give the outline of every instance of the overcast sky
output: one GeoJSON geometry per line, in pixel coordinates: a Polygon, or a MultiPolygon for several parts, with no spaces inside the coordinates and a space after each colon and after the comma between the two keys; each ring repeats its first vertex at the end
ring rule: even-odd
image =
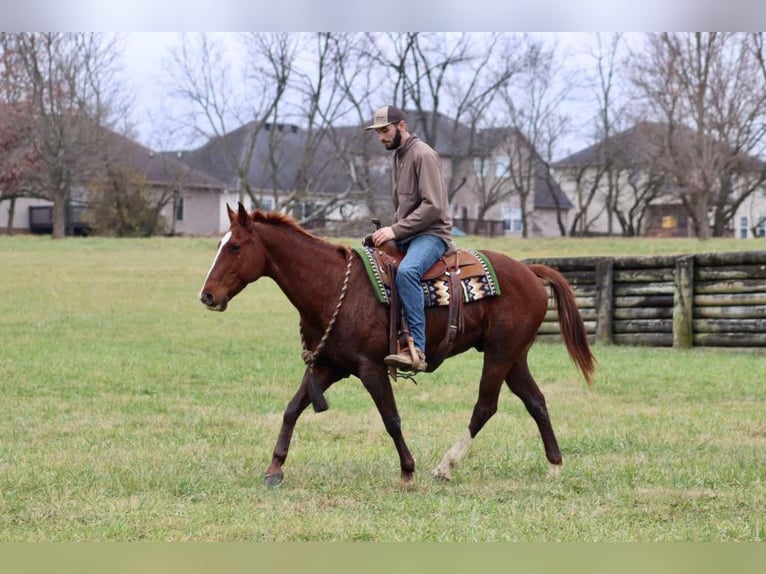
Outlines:
{"type": "Polygon", "coordinates": [[[150,147],[155,147],[152,138],[155,126],[161,124],[164,116],[170,112],[165,106],[167,90],[164,84],[162,61],[168,57],[169,50],[180,42],[181,33],[175,32],[138,32],[125,33],[124,67],[126,74],[126,81],[135,94],[135,104],[133,108],[133,119],[136,124],[139,142],[150,147]]]}
{"type": "MultiPolygon", "coordinates": [[[[368,10],[369,6],[356,0],[281,0],[267,3],[230,0],[183,2],[176,0],[132,0],[128,2],[111,0],[27,0],[23,3],[6,0],[0,8],[0,18],[6,31],[66,29],[75,30],[163,29],[185,27],[193,29],[303,30],[350,31],[398,29],[417,30],[549,31],[564,34],[575,31],[597,31],[762,30],[766,28],[766,3],[747,0],[601,0],[474,0],[444,8],[443,0],[387,0],[384,10],[368,10]]],[[[140,142],[150,146],[152,131],[169,112],[162,104],[167,91],[162,84],[162,61],[168,57],[169,49],[180,42],[180,32],[131,32],[127,35],[124,62],[128,82],[137,95],[134,115],[140,142]]]]}
{"type": "MultiPolygon", "coordinates": [[[[167,62],[172,49],[180,45],[182,40],[182,32],[131,32],[122,34],[125,46],[123,63],[129,88],[134,92],[135,98],[132,114],[133,123],[137,131],[137,138],[140,143],[156,150],[179,149],[187,149],[204,142],[191,142],[177,138],[167,141],[168,130],[163,128],[170,126],[166,119],[174,116],[174,111],[169,106],[169,82],[165,77],[163,62],[167,62]]],[[[566,50],[569,54],[566,61],[568,66],[574,66],[575,53],[582,48],[583,38],[588,34],[575,32],[545,33],[551,37],[555,36],[561,50],[566,50]]],[[[579,146],[579,142],[565,146],[569,148],[579,146]]],[[[575,105],[570,100],[569,105],[575,105]]]]}

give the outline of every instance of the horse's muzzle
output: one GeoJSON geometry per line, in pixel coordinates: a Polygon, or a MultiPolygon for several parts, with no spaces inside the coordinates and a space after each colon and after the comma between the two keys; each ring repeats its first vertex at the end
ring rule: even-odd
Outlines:
{"type": "Polygon", "coordinates": [[[213,294],[209,292],[202,292],[199,297],[200,301],[210,310],[219,311],[225,311],[227,305],[227,301],[225,297],[220,300],[217,303],[213,294]]]}

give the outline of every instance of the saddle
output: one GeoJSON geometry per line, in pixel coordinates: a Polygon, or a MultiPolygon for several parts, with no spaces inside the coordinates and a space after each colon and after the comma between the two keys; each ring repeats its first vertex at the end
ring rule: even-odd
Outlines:
{"type": "MultiPolygon", "coordinates": [[[[428,283],[436,281],[445,281],[449,283],[455,272],[462,280],[485,276],[487,270],[484,264],[473,251],[459,249],[450,249],[423,275],[422,283],[428,283]]],[[[374,264],[381,273],[381,281],[386,289],[390,289],[393,284],[393,275],[388,272],[391,265],[396,271],[405,254],[394,247],[395,251],[389,249],[381,248],[371,250],[371,254],[374,264]]],[[[427,306],[439,306],[448,304],[447,297],[443,300],[435,299],[426,303],[427,306]]]]}
{"type": "MultiPolygon", "coordinates": [[[[474,252],[457,249],[450,249],[425,273],[422,280],[427,294],[432,295],[430,304],[427,300],[427,306],[442,305],[448,306],[448,318],[446,332],[437,348],[436,354],[428,359],[430,372],[440,365],[449,354],[454,341],[463,328],[463,315],[462,310],[464,299],[462,282],[473,277],[484,277],[487,272],[485,265],[474,252]]],[[[363,241],[367,258],[363,257],[371,276],[378,278],[378,299],[390,303],[389,330],[389,354],[396,354],[404,346],[409,345],[409,335],[399,298],[396,293],[395,273],[405,254],[396,247],[394,240],[378,248],[373,246],[369,235],[363,241]],[[400,340],[400,333],[404,340],[400,340]]],[[[394,381],[397,377],[396,368],[390,367],[388,372],[394,381]]]]}

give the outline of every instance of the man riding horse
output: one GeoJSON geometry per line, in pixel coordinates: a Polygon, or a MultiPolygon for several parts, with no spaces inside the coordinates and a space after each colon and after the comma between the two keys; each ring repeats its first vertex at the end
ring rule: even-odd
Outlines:
{"type": "Polygon", "coordinates": [[[413,344],[404,347],[399,353],[387,355],[384,359],[385,364],[402,370],[423,371],[427,368],[424,351],[426,347],[424,297],[421,282],[423,275],[451,248],[455,249],[451,239],[452,223],[446,186],[438,153],[416,135],[409,132],[406,115],[398,108],[389,105],[378,109],[374,114],[373,123],[364,130],[374,130],[385,148],[392,151],[393,197],[395,220],[393,224],[377,230],[371,235],[375,246],[379,247],[393,239],[404,254],[396,275],[396,288],[402,304],[413,344]]]}

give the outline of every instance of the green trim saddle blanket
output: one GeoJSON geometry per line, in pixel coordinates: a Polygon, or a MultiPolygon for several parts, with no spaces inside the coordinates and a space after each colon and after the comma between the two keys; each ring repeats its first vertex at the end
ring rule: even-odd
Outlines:
{"type": "MultiPolygon", "coordinates": [[[[464,303],[468,303],[488,297],[501,295],[494,269],[485,255],[478,251],[469,249],[465,250],[458,250],[460,275],[460,285],[464,303]]],[[[352,248],[363,261],[368,276],[372,284],[377,299],[380,303],[389,304],[391,296],[390,279],[389,274],[376,255],[375,248],[364,246],[352,248]]],[[[422,285],[425,298],[425,307],[449,306],[450,301],[449,278],[446,273],[433,272],[440,264],[444,270],[445,266],[442,258],[425,276],[422,285]]]]}

